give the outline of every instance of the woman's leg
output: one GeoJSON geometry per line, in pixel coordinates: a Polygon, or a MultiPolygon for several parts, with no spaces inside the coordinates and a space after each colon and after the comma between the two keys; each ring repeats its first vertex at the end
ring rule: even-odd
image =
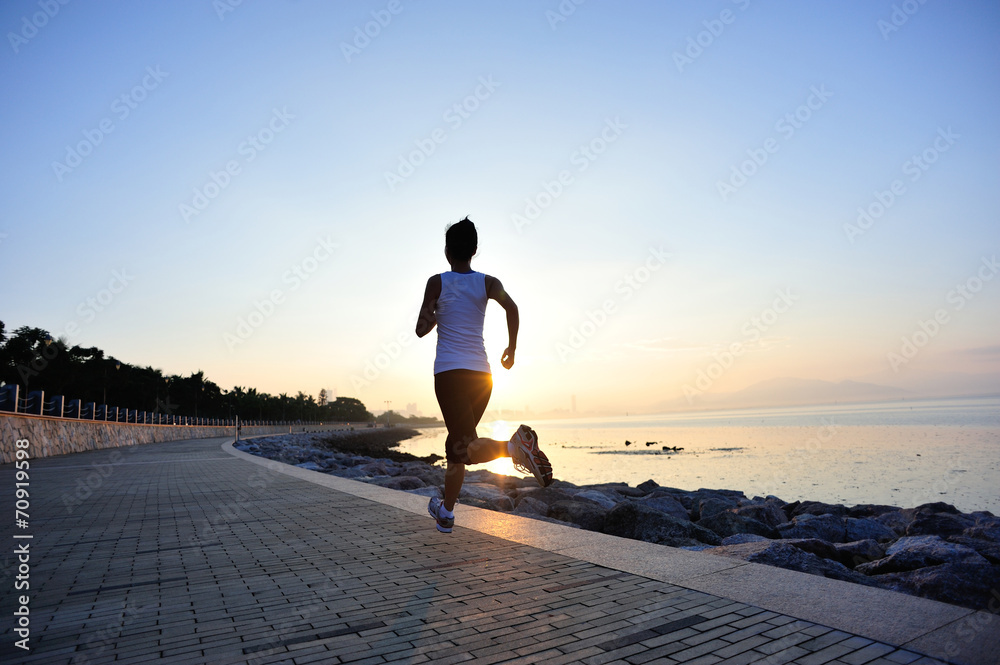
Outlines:
{"type": "Polygon", "coordinates": [[[476,464],[485,463],[503,457],[509,457],[508,446],[508,442],[486,438],[479,438],[472,442],[468,448],[468,454],[472,464],[476,464]]]}
{"type": "MultiPolygon", "coordinates": [[[[471,463],[476,464],[485,463],[503,457],[509,457],[506,441],[501,441],[488,438],[477,438],[468,445],[468,453],[471,463]]],[[[492,390],[492,375],[481,373],[476,378],[476,388],[472,394],[472,405],[476,426],[480,422],[488,405],[492,390]]]]}
{"type": "Polygon", "coordinates": [[[447,510],[453,511],[461,490],[464,481],[465,469],[465,464],[449,461],[446,468],[444,497],[443,504],[447,510]]]}
{"type": "Polygon", "coordinates": [[[487,373],[464,370],[451,370],[435,375],[435,391],[448,431],[446,446],[447,469],[445,478],[444,507],[451,512],[458,499],[464,479],[466,464],[487,461],[477,449],[474,461],[471,456],[473,446],[480,441],[475,429],[484,412],[492,389],[492,377],[487,373]]]}

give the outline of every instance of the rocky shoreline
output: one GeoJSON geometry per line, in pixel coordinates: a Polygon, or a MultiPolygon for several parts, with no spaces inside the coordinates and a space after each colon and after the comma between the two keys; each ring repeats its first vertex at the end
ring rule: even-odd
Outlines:
{"type": "MultiPolygon", "coordinates": [[[[558,480],[543,489],[535,481],[469,469],[460,498],[461,503],[633,539],[745,560],[915,595],[977,610],[1000,611],[1000,518],[987,511],[964,513],[946,503],[932,503],[910,508],[869,504],[849,506],[811,501],[786,502],[774,496],[749,498],[739,491],[719,489],[683,490],[661,486],[651,479],[633,488],[623,482],[581,486],[558,480]]],[[[237,449],[312,470],[426,496],[441,496],[445,470],[433,464],[439,457],[419,458],[392,449],[396,443],[417,433],[410,429],[345,431],[263,437],[237,443],[237,449]]]]}

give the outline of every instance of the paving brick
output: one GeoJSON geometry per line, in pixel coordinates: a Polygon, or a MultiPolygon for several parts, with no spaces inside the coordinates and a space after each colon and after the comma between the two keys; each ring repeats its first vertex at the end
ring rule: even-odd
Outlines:
{"type": "Polygon", "coordinates": [[[730,644],[720,639],[717,639],[671,654],[671,658],[679,662],[685,662],[699,657],[706,654],[711,654],[714,650],[728,646],[730,644]]]}
{"type": "Polygon", "coordinates": [[[725,647],[718,649],[714,652],[722,658],[730,658],[734,656],[751,650],[765,643],[769,642],[768,638],[758,634],[749,637],[725,647]]]}
{"type": "Polygon", "coordinates": [[[900,665],[907,665],[919,659],[921,655],[916,653],[904,650],[898,650],[885,655],[884,659],[900,665]]]}
{"type": "Polygon", "coordinates": [[[799,659],[799,665],[823,665],[855,650],[850,646],[838,643],[826,647],[820,650],[808,654],[799,659]]]}
{"type": "Polygon", "coordinates": [[[839,658],[846,665],[864,665],[869,662],[881,657],[886,656],[896,650],[896,647],[881,643],[872,643],[852,653],[844,655],[839,658]]]}
{"type": "MultiPolygon", "coordinates": [[[[801,643],[802,648],[812,651],[819,651],[829,646],[845,640],[851,637],[849,634],[842,631],[831,630],[811,640],[801,643]]],[[[808,630],[805,631],[808,635],[808,630]]]]}

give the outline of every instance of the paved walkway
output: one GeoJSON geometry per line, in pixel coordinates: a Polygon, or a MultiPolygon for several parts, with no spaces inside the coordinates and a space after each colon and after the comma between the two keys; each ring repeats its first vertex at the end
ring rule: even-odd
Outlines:
{"type": "MultiPolygon", "coordinates": [[[[166,661],[173,663],[509,663],[632,663],[859,665],[931,665],[950,643],[954,663],[996,664],[1000,631],[992,615],[709,555],[644,544],[460,505],[456,530],[449,535],[437,533],[420,497],[263,461],[232,450],[224,438],[148,445],[31,461],[29,526],[22,530],[3,520],[1,662],[46,664],[166,661]],[[29,596],[29,651],[16,648],[13,621],[19,593],[29,596]],[[12,549],[30,543],[30,590],[11,592],[18,570],[12,549]]],[[[14,472],[9,464],[0,469],[1,494],[13,503],[14,472]]]]}

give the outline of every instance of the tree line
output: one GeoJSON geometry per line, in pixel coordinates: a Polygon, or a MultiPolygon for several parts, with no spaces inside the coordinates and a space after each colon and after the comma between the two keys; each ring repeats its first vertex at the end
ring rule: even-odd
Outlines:
{"type": "Polygon", "coordinates": [[[319,392],[318,399],[299,390],[295,396],[282,393],[277,396],[238,386],[227,392],[199,371],[186,376],[165,374],[159,369],[129,364],[113,357],[96,347],[69,346],[64,339],[55,339],[44,329],[23,326],[6,335],[4,324],[0,320],[0,383],[21,385],[22,398],[30,391],[44,391],[47,397],[63,394],[66,398],[136,410],[206,418],[240,418],[260,420],[357,422],[373,420],[373,416],[359,399],[341,396],[331,401],[324,389],[319,392]]]}

